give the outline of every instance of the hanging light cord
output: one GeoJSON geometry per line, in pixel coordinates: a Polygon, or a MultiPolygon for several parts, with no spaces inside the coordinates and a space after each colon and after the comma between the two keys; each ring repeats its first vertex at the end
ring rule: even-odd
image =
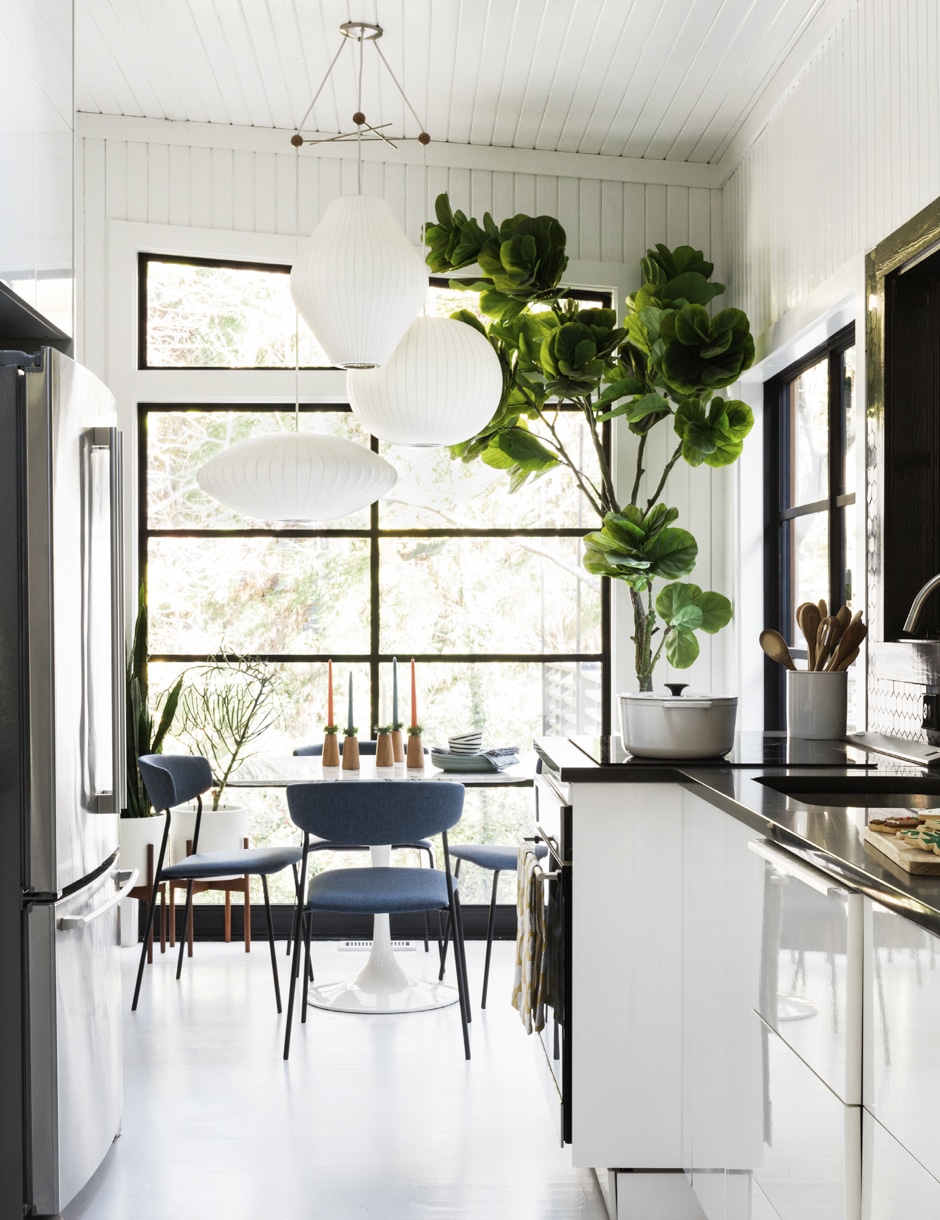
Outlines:
{"type": "MultiPolygon", "coordinates": [[[[299,433],[299,398],[300,394],[299,383],[299,310],[295,308],[295,332],[294,339],[295,349],[294,372],[294,387],[295,409],[294,414],[295,432],[299,433]]],[[[296,264],[300,238],[299,174],[300,170],[299,146],[295,146],[295,182],[294,186],[295,234],[295,262],[296,264]]]]}

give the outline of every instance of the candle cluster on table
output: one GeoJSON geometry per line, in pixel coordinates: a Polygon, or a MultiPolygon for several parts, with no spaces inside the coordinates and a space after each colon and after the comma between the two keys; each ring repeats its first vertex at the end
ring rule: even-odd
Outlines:
{"type": "MultiPolygon", "coordinates": [[[[399,706],[398,671],[397,657],[392,658],[392,720],[387,722],[384,690],[382,701],[382,723],[376,727],[376,766],[381,767],[403,762],[410,768],[421,769],[425,766],[421,726],[418,722],[416,664],[413,657],[410,664],[411,694],[411,713],[408,734],[407,752],[403,747],[399,706]]],[[[329,660],[327,664],[327,720],[322,755],[322,766],[359,770],[358,728],[354,723],[354,704],[353,675],[351,670],[348,677],[347,720],[344,732],[344,745],[341,758],[338,743],[338,727],[334,722],[333,662],[329,660]]]]}

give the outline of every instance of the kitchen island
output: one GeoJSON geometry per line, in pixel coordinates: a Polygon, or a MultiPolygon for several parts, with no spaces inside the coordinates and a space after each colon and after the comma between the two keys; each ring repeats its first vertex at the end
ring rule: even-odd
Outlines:
{"type": "Polygon", "coordinates": [[[562,1026],[573,1164],[598,1168],[613,1217],[773,1220],[940,1215],[940,1162],[919,1129],[940,1080],[940,1057],[923,1045],[940,1017],[940,982],[931,971],[940,945],[940,878],[910,876],[861,838],[867,816],[904,806],[940,807],[940,779],[918,768],[846,743],[789,741],[776,735],[742,734],[724,765],[639,762],[598,741],[544,739],[536,743],[544,771],[537,782],[539,824],[570,864],[570,998],[562,1026]]]}

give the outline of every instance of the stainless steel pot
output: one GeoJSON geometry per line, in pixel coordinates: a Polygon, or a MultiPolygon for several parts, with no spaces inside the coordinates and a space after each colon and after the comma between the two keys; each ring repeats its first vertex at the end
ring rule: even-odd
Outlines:
{"type": "Polygon", "coordinates": [[[651,692],[618,695],[623,746],[632,754],[639,757],[670,759],[712,758],[722,756],[730,750],[734,741],[737,698],[695,693],[680,694],[681,687],[666,697],[651,692]]]}

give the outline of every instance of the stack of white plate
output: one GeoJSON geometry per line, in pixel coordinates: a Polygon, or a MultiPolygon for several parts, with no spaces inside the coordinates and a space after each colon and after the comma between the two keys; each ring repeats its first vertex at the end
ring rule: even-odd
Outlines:
{"type": "Polygon", "coordinates": [[[482,742],[482,732],[476,731],[449,737],[448,744],[450,752],[456,755],[475,755],[480,753],[482,742]]]}

